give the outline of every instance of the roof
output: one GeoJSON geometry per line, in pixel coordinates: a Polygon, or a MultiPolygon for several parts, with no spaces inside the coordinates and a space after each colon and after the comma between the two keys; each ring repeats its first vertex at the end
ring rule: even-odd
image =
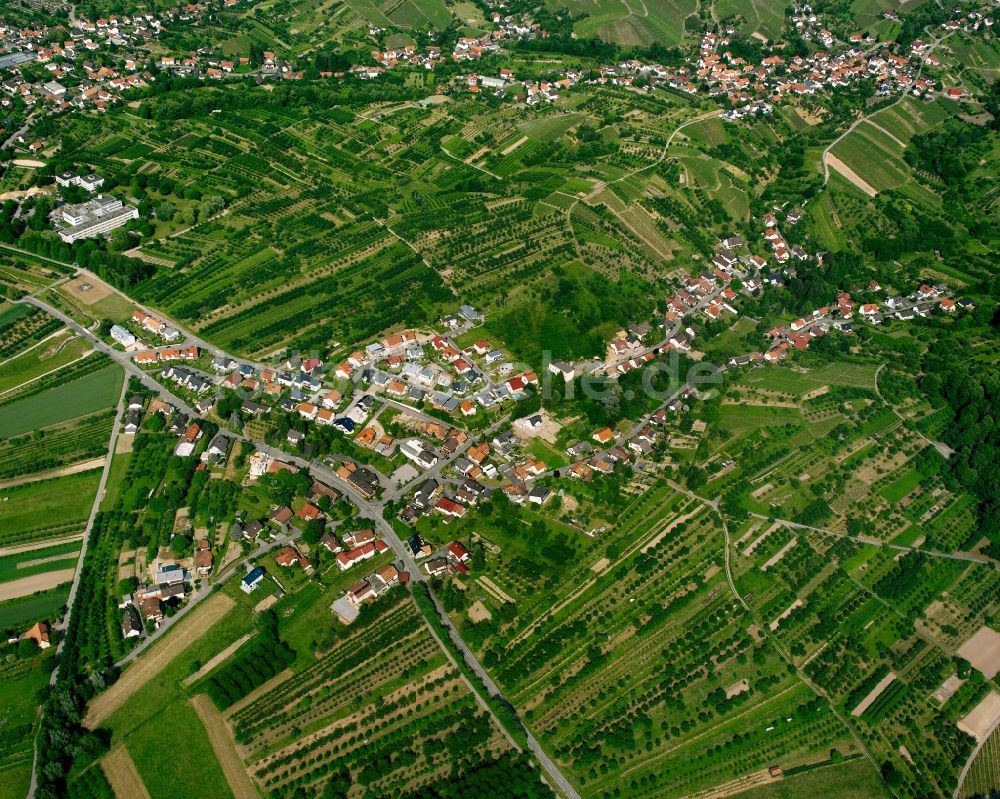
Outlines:
{"type": "Polygon", "coordinates": [[[262,579],[265,573],[264,568],[258,566],[253,569],[244,576],[241,582],[246,585],[250,585],[262,579]]]}

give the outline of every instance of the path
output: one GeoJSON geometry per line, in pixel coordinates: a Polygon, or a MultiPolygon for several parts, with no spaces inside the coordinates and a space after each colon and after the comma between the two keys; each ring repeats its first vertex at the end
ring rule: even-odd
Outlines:
{"type": "Polygon", "coordinates": [[[875,197],[879,191],[868,183],[856,173],[839,158],[831,153],[827,153],[824,159],[824,168],[831,167],[854,186],[870,197],[875,197]]]}

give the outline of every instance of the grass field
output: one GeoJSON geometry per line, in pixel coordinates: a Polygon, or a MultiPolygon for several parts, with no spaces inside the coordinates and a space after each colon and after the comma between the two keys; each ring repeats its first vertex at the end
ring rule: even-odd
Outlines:
{"type": "Polygon", "coordinates": [[[72,565],[73,559],[77,557],[81,546],[80,542],[69,542],[51,547],[47,547],[15,555],[0,557],[0,582],[21,578],[72,565]]]}
{"type": "Polygon", "coordinates": [[[192,611],[171,630],[171,634],[153,645],[150,651],[135,661],[112,687],[99,696],[89,706],[85,723],[92,728],[100,725],[148,682],[155,679],[173,660],[211,628],[235,606],[233,602],[226,594],[216,593],[192,611]]]}
{"type": "Polygon", "coordinates": [[[54,370],[82,356],[89,348],[86,341],[63,334],[54,337],[20,355],[0,364],[0,395],[47,372],[54,370]]]}
{"type": "Polygon", "coordinates": [[[0,438],[7,438],[89,414],[113,406],[118,398],[124,374],[119,366],[113,364],[73,381],[47,390],[37,396],[21,399],[0,407],[0,438]]]}
{"type": "Polygon", "coordinates": [[[880,493],[888,502],[893,503],[898,502],[920,484],[922,478],[919,472],[915,469],[911,469],[900,477],[882,489],[880,493]]]}
{"type": "Polygon", "coordinates": [[[750,371],[740,382],[745,385],[765,389],[799,395],[807,393],[825,385],[874,389],[877,364],[857,364],[835,363],[811,370],[802,371],[785,367],[750,371]]]}
{"type": "Polygon", "coordinates": [[[101,471],[97,469],[89,471],[0,490],[0,546],[36,540],[80,531],[89,514],[100,478],[101,471]]]}
{"type": "Polygon", "coordinates": [[[0,603],[0,629],[27,627],[36,620],[50,620],[56,617],[60,610],[66,603],[69,593],[70,584],[68,583],[40,594],[0,603]]]}
{"type": "Polygon", "coordinates": [[[112,731],[112,747],[125,742],[136,768],[152,799],[172,799],[178,795],[227,797],[231,795],[223,772],[213,752],[211,741],[181,686],[183,679],[251,628],[251,612],[241,606],[235,606],[222,594],[208,599],[216,610],[224,607],[228,609],[221,617],[211,616],[209,634],[189,628],[185,634],[184,621],[124,672],[125,686],[103,702],[104,693],[98,699],[102,726],[112,731]],[[184,742],[184,757],[177,757],[176,747],[163,745],[166,739],[184,742]],[[108,717],[104,712],[113,706],[114,710],[108,717]]]}
{"type": "Polygon", "coordinates": [[[892,796],[870,762],[863,757],[849,762],[794,774],[770,785],[756,788],[738,794],[738,799],[811,799],[818,796],[828,796],[840,799],[873,799],[892,796]]]}

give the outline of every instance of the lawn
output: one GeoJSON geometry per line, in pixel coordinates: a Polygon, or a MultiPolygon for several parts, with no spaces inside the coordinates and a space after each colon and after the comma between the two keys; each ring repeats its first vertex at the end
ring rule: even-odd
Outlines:
{"type": "Polygon", "coordinates": [[[0,545],[40,539],[57,533],[77,532],[82,529],[90,511],[101,475],[100,468],[89,471],[12,487],[0,490],[0,545]]]}
{"type": "Polygon", "coordinates": [[[922,478],[921,474],[915,469],[911,469],[897,479],[887,485],[879,492],[884,499],[892,504],[897,503],[919,485],[922,478]]]}
{"type": "Polygon", "coordinates": [[[0,438],[7,438],[91,413],[114,405],[118,399],[124,372],[116,365],[110,364],[100,370],[63,385],[49,389],[38,395],[15,401],[0,408],[0,438]]]}

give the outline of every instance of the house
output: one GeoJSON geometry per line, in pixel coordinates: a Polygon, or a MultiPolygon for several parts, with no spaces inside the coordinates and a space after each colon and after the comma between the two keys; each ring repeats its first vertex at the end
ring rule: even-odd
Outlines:
{"type": "Polygon", "coordinates": [[[554,360],[549,363],[548,370],[552,375],[560,376],[566,381],[572,381],[575,376],[575,369],[572,364],[559,360],[554,360]]]}
{"type": "Polygon", "coordinates": [[[300,553],[295,547],[290,545],[285,547],[276,555],[275,560],[278,566],[286,568],[299,564],[304,569],[308,569],[311,565],[307,558],[300,553]]]}
{"type": "Polygon", "coordinates": [[[529,501],[538,505],[544,505],[550,498],[552,494],[551,490],[543,486],[535,486],[530,492],[528,496],[529,501]]]}
{"type": "Polygon", "coordinates": [[[336,554],[342,551],[342,548],[334,535],[329,532],[325,532],[320,539],[320,544],[332,554],[336,554]]]}
{"type": "Polygon", "coordinates": [[[198,550],[195,554],[194,565],[199,575],[203,577],[208,575],[212,568],[214,560],[207,540],[203,540],[198,550]]]}
{"type": "Polygon", "coordinates": [[[229,439],[221,433],[217,433],[211,440],[208,446],[201,456],[202,462],[209,463],[215,463],[224,460],[229,450],[229,439]]]}
{"type": "Polygon", "coordinates": [[[200,425],[196,423],[191,423],[185,431],[175,451],[176,456],[187,457],[193,453],[197,442],[202,436],[200,425]]]}
{"type": "Polygon", "coordinates": [[[609,427],[605,427],[596,431],[591,437],[599,444],[604,445],[609,443],[614,440],[615,437],[613,432],[609,427]]]}
{"type": "Polygon", "coordinates": [[[265,575],[265,570],[258,566],[253,569],[242,578],[240,587],[245,593],[249,594],[254,591],[265,575]]]}
{"type": "Polygon", "coordinates": [[[133,409],[127,412],[123,429],[124,435],[133,435],[138,432],[141,421],[141,412],[137,410],[133,409]]]}
{"type": "Polygon", "coordinates": [[[291,521],[294,515],[291,509],[285,505],[274,509],[269,518],[270,522],[277,526],[283,532],[287,532],[291,521]]]}
{"type": "Polygon", "coordinates": [[[356,563],[373,557],[377,551],[376,546],[372,543],[367,543],[346,552],[342,551],[336,554],[336,560],[341,571],[345,571],[356,563]]]}
{"type": "Polygon", "coordinates": [[[51,630],[48,622],[40,621],[20,636],[20,640],[25,640],[30,639],[35,641],[40,649],[48,649],[51,645],[51,630]]]}
{"type": "Polygon", "coordinates": [[[434,509],[443,515],[450,518],[461,518],[466,514],[467,508],[464,506],[446,497],[441,497],[435,504],[434,509]]]}
{"type": "Polygon", "coordinates": [[[471,558],[471,554],[465,546],[457,540],[450,543],[448,547],[448,553],[455,561],[464,563],[471,558]]]}
{"type": "Polygon", "coordinates": [[[130,604],[125,607],[121,627],[123,637],[127,639],[141,636],[144,630],[142,620],[138,611],[134,605],[130,604]]]}
{"type": "Polygon", "coordinates": [[[446,558],[440,557],[439,558],[435,558],[425,563],[424,568],[428,575],[437,576],[442,574],[448,570],[448,562],[446,558]]]}
{"type": "Polygon", "coordinates": [[[133,346],[136,342],[135,336],[128,330],[118,325],[112,325],[110,332],[111,338],[122,346],[126,348],[133,346]]]}

